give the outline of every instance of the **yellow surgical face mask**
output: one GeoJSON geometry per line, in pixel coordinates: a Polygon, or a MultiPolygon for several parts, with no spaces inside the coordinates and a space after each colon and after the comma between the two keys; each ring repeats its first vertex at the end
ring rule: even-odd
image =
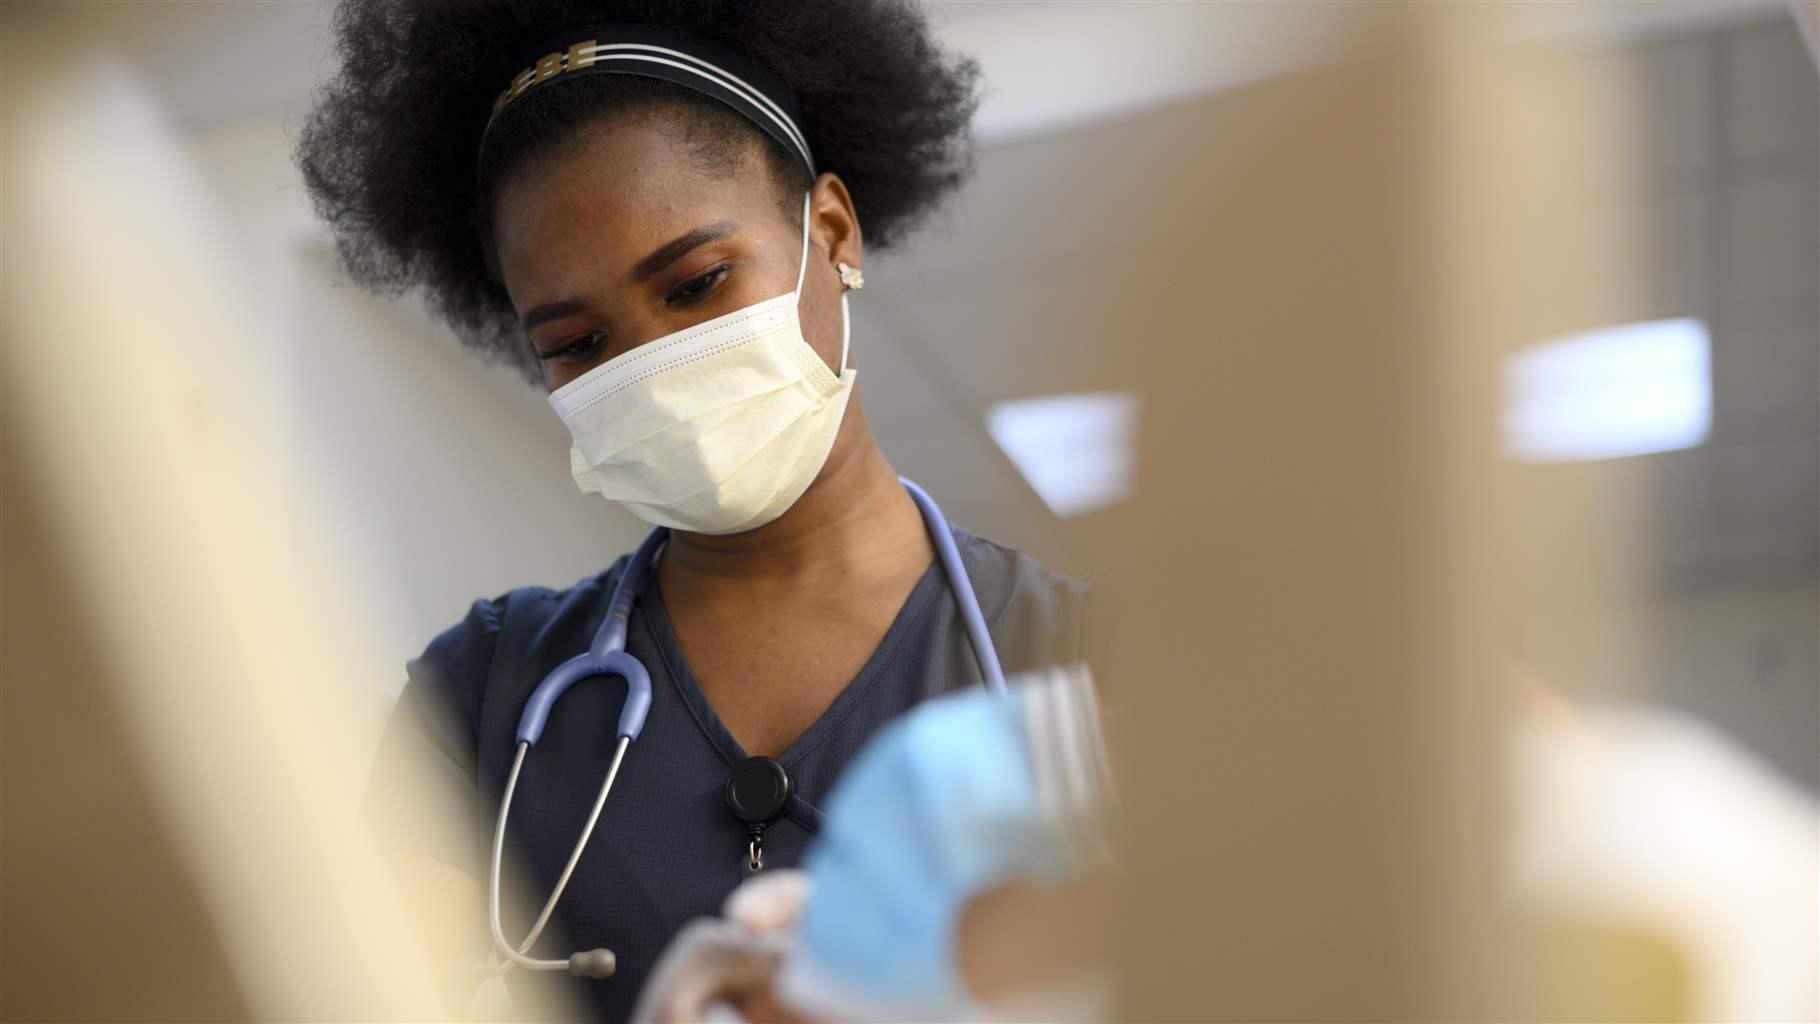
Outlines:
{"type": "Polygon", "coordinates": [[[840,373],[832,372],[803,337],[798,307],[808,252],[809,196],[805,195],[802,257],[795,290],[646,343],[599,366],[551,394],[549,401],[572,435],[571,470],[579,489],[618,503],[651,524],[702,534],[729,534],[753,529],[779,518],[809,488],[830,453],[850,397],[857,372],[845,367],[848,329],[846,299],[842,296],[843,340],[840,373]]]}

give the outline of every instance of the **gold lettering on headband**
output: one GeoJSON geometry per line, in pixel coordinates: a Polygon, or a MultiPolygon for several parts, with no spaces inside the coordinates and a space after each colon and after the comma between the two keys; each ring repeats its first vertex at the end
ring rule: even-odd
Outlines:
{"type": "Polygon", "coordinates": [[[528,68],[515,76],[508,88],[502,91],[494,103],[492,113],[496,115],[500,109],[519,94],[529,85],[535,72],[535,68],[528,68]]]}
{"type": "Polygon", "coordinates": [[[560,51],[547,54],[537,60],[536,64],[526,68],[513,78],[508,88],[501,92],[493,104],[492,114],[496,115],[507,104],[527,90],[531,85],[551,79],[563,72],[588,66],[598,61],[598,56],[593,52],[597,44],[595,40],[589,39],[574,44],[565,53],[560,51]]]}

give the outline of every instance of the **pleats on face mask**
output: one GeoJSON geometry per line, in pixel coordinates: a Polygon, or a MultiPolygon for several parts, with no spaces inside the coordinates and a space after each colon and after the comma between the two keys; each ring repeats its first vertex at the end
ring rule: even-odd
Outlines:
{"type": "MultiPolygon", "coordinates": [[[[808,200],[805,195],[803,251],[795,290],[648,343],[603,364],[551,395],[550,402],[572,434],[571,469],[579,488],[619,503],[650,523],[690,532],[720,534],[751,530],[782,516],[818,476],[839,431],[857,374],[850,368],[834,373],[803,337],[798,304],[807,258],[808,200]]],[[[847,323],[843,296],[843,368],[847,323]]]]}

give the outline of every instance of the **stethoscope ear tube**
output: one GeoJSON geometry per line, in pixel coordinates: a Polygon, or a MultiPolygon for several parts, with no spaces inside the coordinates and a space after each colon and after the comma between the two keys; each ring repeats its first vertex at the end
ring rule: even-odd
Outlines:
{"type": "Polygon", "coordinates": [[[601,787],[584,827],[557,881],[527,936],[516,949],[506,941],[501,920],[500,901],[500,880],[504,841],[511,803],[530,743],[520,741],[502,798],[493,839],[488,878],[489,924],[495,949],[511,964],[542,971],[566,970],[579,977],[602,978],[611,976],[616,971],[616,957],[610,950],[598,949],[576,953],[563,960],[534,958],[526,955],[545,929],[590,839],[632,738],[623,735],[618,742],[601,787]]]}
{"type": "Polygon", "coordinates": [[[610,595],[608,608],[589,650],[562,663],[539,684],[523,708],[516,738],[520,744],[536,745],[555,703],[573,684],[594,676],[619,676],[628,684],[618,724],[618,737],[634,741],[642,731],[652,700],[650,679],[644,665],[625,651],[631,608],[643,576],[668,537],[667,529],[654,529],[634,552],[610,595]]]}
{"type": "Polygon", "coordinates": [[[575,683],[597,676],[617,676],[626,682],[627,690],[619,720],[618,736],[628,740],[636,739],[641,731],[651,704],[651,686],[647,670],[637,659],[621,650],[598,654],[591,651],[576,656],[558,666],[538,685],[524,707],[517,732],[517,739],[520,744],[535,745],[540,738],[555,702],[575,683]]]}
{"type": "Polygon", "coordinates": [[[933,499],[918,484],[900,476],[899,481],[904,486],[923,515],[931,540],[950,583],[950,590],[958,604],[963,624],[975,653],[985,685],[995,693],[1004,694],[1007,688],[996,649],[947,521],[933,499]]]}
{"type": "Polygon", "coordinates": [[[652,700],[650,678],[643,664],[624,650],[631,609],[638,583],[668,535],[668,530],[654,530],[636,551],[610,596],[608,609],[589,651],[563,662],[540,683],[526,703],[517,731],[518,746],[502,799],[494,833],[489,874],[489,922],[495,949],[512,965],[545,971],[566,970],[579,977],[605,978],[616,971],[616,955],[604,949],[579,952],[562,961],[535,958],[525,955],[543,932],[588,843],[629,746],[642,731],[652,700]],[[540,738],[556,701],[577,682],[606,675],[624,679],[627,688],[618,724],[618,743],[592,810],[563,870],[525,940],[516,949],[506,941],[500,918],[500,877],[504,840],[511,802],[526,755],[540,738]]]}

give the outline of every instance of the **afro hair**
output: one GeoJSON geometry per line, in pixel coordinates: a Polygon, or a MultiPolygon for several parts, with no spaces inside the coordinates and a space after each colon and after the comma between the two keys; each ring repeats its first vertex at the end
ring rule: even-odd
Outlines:
{"type": "Polygon", "coordinates": [[[972,60],[947,53],[935,42],[920,5],[884,0],[344,0],[333,21],[339,69],[320,89],[297,143],[296,158],[311,198],[334,235],[344,269],[357,284],[388,295],[416,290],[469,348],[540,380],[528,341],[493,267],[487,210],[493,186],[532,155],[563,144],[585,121],[658,115],[679,127],[707,160],[721,159],[763,139],[782,195],[799,194],[807,176],[799,161],[733,110],[669,83],[613,74],[531,94],[513,105],[512,130],[487,134],[485,161],[479,155],[490,107],[527,45],[568,29],[605,20],[667,27],[735,51],[791,87],[819,169],[837,174],[849,189],[870,246],[889,249],[964,179],[970,167],[970,122],[977,103],[979,70],[972,60]]]}

